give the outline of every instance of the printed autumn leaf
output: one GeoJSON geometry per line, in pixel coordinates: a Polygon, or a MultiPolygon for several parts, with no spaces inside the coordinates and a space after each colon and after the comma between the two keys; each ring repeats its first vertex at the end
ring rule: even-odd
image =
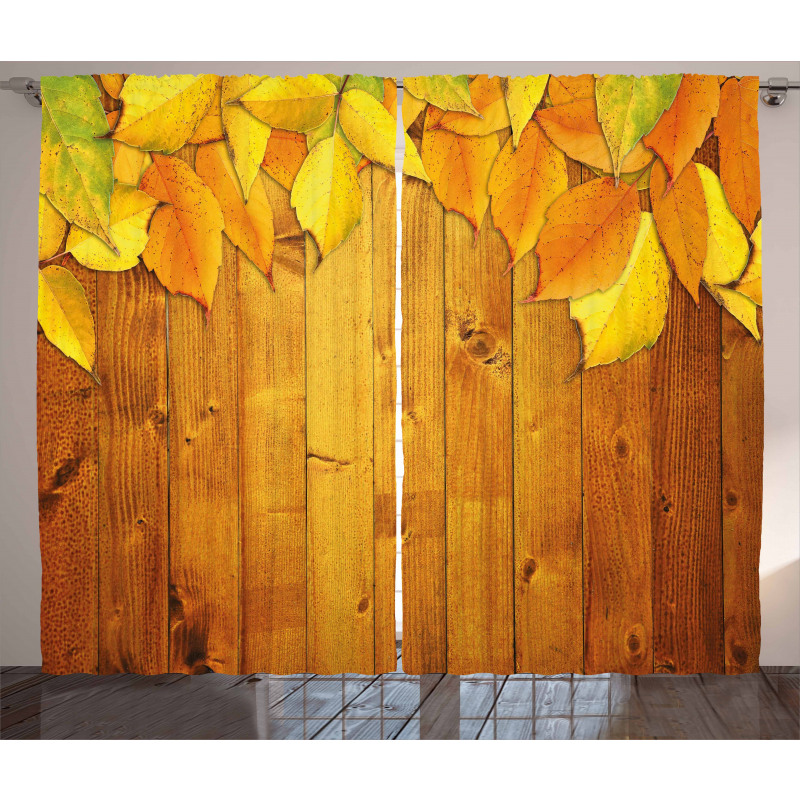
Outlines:
{"type": "Polygon", "coordinates": [[[657,340],[663,328],[669,301],[670,269],[656,233],[656,227],[651,214],[642,211],[638,230],[628,261],[619,278],[606,291],[596,291],[580,298],[570,300],[570,317],[576,321],[582,344],[582,356],[577,371],[604,364],[626,360],[644,347],[651,348],[657,340]]]}
{"type": "Polygon", "coordinates": [[[154,198],[130,185],[117,182],[111,197],[110,232],[118,253],[111,249],[101,240],[75,225],[71,226],[65,248],[81,264],[91,269],[103,271],[123,271],[136,266],[148,240],[147,230],[156,208],[157,202],[154,198]]]}
{"type": "Polygon", "coordinates": [[[306,136],[300,133],[278,129],[272,129],[262,162],[262,166],[266,172],[286,189],[291,190],[295,179],[308,153],[306,136]]]}
{"type": "Polygon", "coordinates": [[[261,82],[261,76],[247,75],[239,77],[223,77],[221,95],[223,128],[231,158],[243,192],[244,202],[248,198],[251,186],[257,175],[265,153],[271,128],[267,124],[253,116],[247,109],[235,103],[241,96],[261,82]]]}
{"type": "Polygon", "coordinates": [[[197,300],[208,312],[212,302],[222,258],[222,235],[224,220],[218,202],[209,188],[185,162],[178,158],[153,153],[154,162],[142,178],[140,189],[159,201],[168,204],[157,209],[150,225],[148,243],[141,256],[147,268],[154,272],[164,286],[172,293],[188,295],[197,300]]]}
{"type": "Polygon", "coordinates": [[[662,114],[672,103],[677,93],[681,80],[681,74],[635,77],[622,75],[597,76],[595,89],[597,105],[597,115],[611,153],[614,175],[618,180],[625,158],[642,138],[653,129],[662,114]]]}
{"type": "MultiPolygon", "coordinates": [[[[119,141],[114,141],[113,174],[116,181],[134,186],[138,186],[142,176],[146,170],[152,163],[152,159],[149,153],[119,141]]],[[[115,126],[119,115],[119,111],[107,112],[107,119],[112,130],[115,126]]]]}
{"type": "Polygon", "coordinates": [[[403,174],[418,178],[428,183],[432,182],[426,171],[419,153],[414,143],[411,139],[407,132],[404,134],[405,142],[403,168],[403,174]]]}
{"type": "Polygon", "coordinates": [[[355,164],[359,163],[361,159],[361,154],[357,149],[344,134],[335,114],[329,117],[322,125],[308,132],[306,139],[307,148],[310,152],[318,143],[333,136],[334,130],[338,130],[355,164]]]}
{"type": "Polygon", "coordinates": [[[272,286],[272,259],[274,248],[274,230],[272,213],[261,178],[257,175],[252,185],[252,194],[246,203],[234,165],[224,143],[217,143],[200,147],[197,153],[195,167],[197,174],[212,191],[218,202],[224,218],[224,230],[228,237],[266,276],[272,286]]]}
{"type": "MultiPolygon", "coordinates": [[[[548,86],[549,96],[553,106],[535,112],[534,117],[552,142],[569,157],[605,174],[613,174],[613,165],[610,151],[597,116],[597,109],[595,97],[595,78],[591,75],[584,75],[573,78],[551,77],[548,86]]],[[[652,160],[652,154],[640,141],[624,159],[621,170],[622,175],[638,173],[652,160]]]]}
{"type": "Polygon", "coordinates": [[[488,190],[492,200],[492,214],[495,227],[500,230],[507,242],[510,254],[509,268],[536,245],[541,230],[545,223],[545,214],[549,206],[568,189],[566,163],[563,153],[556,149],[535,121],[531,119],[523,132],[516,151],[510,138],[495,161],[488,183],[488,190]]]}
{"type": "Polygon", "coordinates": [[[761,206],[757,111],[759,81],[758,77],[746,77],[739,80],[732,78],[726,81],[721,88],[719,112],[714,124],[714,130],[719,142],[720,177],[731,209],[750,232],[754,229],[757,214],[761,206]]]}
{"type": "Polygon", "coordinates": [[[396,134],[396,120],[379,101],[361,89],[348,89],[342,94],[338,111],[339,121],[344,133],[357,150],[373,162],[394,170],[396,134]]]}
{"type": "Polygon", "coordinates": [[[344,89],[348,90],[356,88],[366,92],[383,104],[385,90],[383,78],[372,76],[367,76],[360,74],[353,74],[341,76],[329,74],[324,75],[334,84],[338,93],[341,93],[344,89]]]}
{"type": "Polygon", "coordinates": [[[402,113],[404,129],[407,131],[427,106],[427,101],[416,98],[404,88],[402,103],[402,113]]]}
{"type": "Polygon", "coordinates": [[[298,219],[303,229],[309,231],[315,242],[322,258],[326,256],[347,238],[361,218],[363,203],[363,198],[355,165],[343,135],[337,130],[334,135],[323,140],[310,151],[295,179],[291,194],[291,206],[296,209],[298,219]]]}
{"type": "Polygon", "coordinates": [[[38,258],[39,262],[51,259],[60,252],[62,243],[68,227],[68,222],[50,202],[45,195],[40,194],[38,210],[38,258]]]}
{"type": "Polygon", "coordinates": [[[122,109],[112,138],[145,150],[171,153],[183,146],[195,132],[200,122],[212,103],[219,79],[213,75],[179,75],[160,77],[129,75],[120,94],[122,109]]]}
{"type": "Polygon", "coordinates": [[[640,210],[637,188],[623,184],[616,187],[612,178],[603,178],[587,182],[564,193],[547,210],[546,223],[541,232],[535,249],[539,262],[539,278],[536,290],[526,301],[572,298],[580,297],[596,290],[605,291],[618,279],[628,260],[640,225],[640,210]]]}
{"type": "Polygon", "coordinates": [[[468,84],[473,107],[481,116],[475,116],[472,112],[447,111],[437,123],[437,127],[460,135],[485,136],[510,126],[511,122],[502,83],[499,77],[490,78],[486,75],[478,75],[468,84]]]}
{"type": "Polygon", "coordinates": [[[272,127],[301,132],[308,132],[320,126],[332,114],[338,89],[329,79],[321,75],[310,75],[305,77],[265,78],[241,97],[239,102],[256,117],[272,127]]]}
{"type": "Polygon", "coordinates": [[[408,78],[404,78],[404,90],[419,100],[423,100],[445,111],[457,111],[480,115],[477,109],[473,106],[469,86],[468,76],[433,75],[408,78]]]}
{"type": "Polygon", "coordinates": [[[697,148],[701,146],[709,129],[711,121],[717,114],[719,109],[720,89],[716,76],[700,75],[684,75],[672,104],[662,115],[651,132],[642,137],[644,144],[660,156],[668,175],[666,191],[670,190],[684,168],[691,160],[697,148]]]}
{"type": "Polygon", "coordinates": [[[650,199],[658,231],[669,261],[678,278],[698,305],[701,275],[706,257],[709,222],[704,190],[695,164],[691,162],[683,169],[678,179],[668,192],[669,178],[664,164],[659,159],[652,169],[650,185],[650,199]]]}
{"type": "Polygon", "coordinates": [[[742,228],[727,202],[720,179],[707,167],[698,164],[697,168],[704,191],[709,221],[706,259],[703,266],[702,282],[716,300],[747,328],[756,339],[760,340],[757,322],[757,307],[754,301],[748,296],[728,287],[731,282],[740,278],[748,262],[749,246],[742,228]]]}
{"type": "Polygon", "coordinates": [[[488,181],[492,167],[500,151],[498,138],[495,134],[479,137],[466,137],[435,127],[443,113],[431,104],[426,111],[425,129],[422,140],[421,160],[433,186],[436,195],[446,210],[455,211],[463,215],[472,225],[477,235],[489,204],[488,181]]]}
{"type": "Polygon", "coordinates": [[[41,80],[42,122],[40,189],[67,220],[91,232],[110,244],[109,231],[110,198],[113,187],[113,161],[114,149],[111,141],[104,138],[110,130],[101,102],[97,85],[90,76],[46,77],[41,80]]]}
{"type": "Polygon", "coordinates": [[[516,77],[510,77],[505,80],[503,86],[512,131],[513,147],[517,147],[523,131],[533,115],[534,111],[541,100],[550,75],[538,75],[540,76],[516,77]]]}
{"type": "Polygon", "coordinates": [[[125,74],[101,74],[100,77],[102,86],[109,96],[116,100],[119,99],[120,93],[125,81],[128,76],[125,74]]]}
{"type": "Polygon", "coordinates": [[[222,123],[222,78],[218,78],[210,105],[187,143],[200,145],[223,140],[224,134],[222,123]]]}
{"type": "Polygon", "coordinates": [[[394,80],[389,78],[383,78],[384,94],[382,104],[394,119],[397,120],[397,86],[394,80]]]}
{"type": "Polygon", "coordinates": [[[761,221],[760,219],[753,233],[750,238],[752,245],[747,266],[739,279],[726,286],[747,296],[760,306],[763,304],[762,293],[762,244],[761,221]]]}
{"type": "Polygon", "coordinates": [[[71,358],[94,377],[96,344],[94,324],[86,295],[82,286],[69,270],[57,265],[51,265],[39,270],[38,283],[38,321],[47,339],[66,355],[71,358]]]}

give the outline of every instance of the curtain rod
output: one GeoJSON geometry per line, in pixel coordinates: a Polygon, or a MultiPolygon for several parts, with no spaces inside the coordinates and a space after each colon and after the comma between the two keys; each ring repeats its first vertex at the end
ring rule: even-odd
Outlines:
{"type": "MultiPolygon", "coordinates": [[[[759,88],[763,90],[761,94],[761,100],[766,106],[774,107],[782,105],[785,101],[788,90],[800,90],[800,81],[789,81],[786,77],[773,78],[759,84],[759,88]]],[[[15,77],[5,81],[0,81],[0,89],[7,90],[23,95],[29,104],[36,107],[41,107],[40,82],[31,78],[15,77]]],[[[403,82],[401,78],[397,83],[398,88],[402,90],[403,82]]]]}

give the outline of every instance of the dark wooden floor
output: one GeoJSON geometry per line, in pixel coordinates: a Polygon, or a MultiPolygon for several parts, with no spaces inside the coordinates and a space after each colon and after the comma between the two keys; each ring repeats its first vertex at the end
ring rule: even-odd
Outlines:
{"type": "Polygon", "coordinates": [[[255,675],[49,676],[32,667],[4,667],[2,673],[2,739],[588,739],[795,739],[800,737],[799,668],[765,668],[758,674],[739,676],[698,675],[690,676],[537,676],[533,675],[411,676],[399,671],[381,676],[255,675]]]}

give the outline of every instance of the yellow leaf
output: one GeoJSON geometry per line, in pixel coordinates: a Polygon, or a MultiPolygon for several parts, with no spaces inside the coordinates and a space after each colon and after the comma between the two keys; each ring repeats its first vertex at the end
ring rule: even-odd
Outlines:
{"type": "Polygon", "coordinates": [[[68,269],[55,265],[49,265],[38,271],[38,320],[47,339],[69,357],[94,376],[96,342],[94,324],[88,302],[83,287],[68,269]]]}
{"type": "Polygon", "coordinates": [[[702,281],[713,297],[748,329],[756,339],[761,340],[757,325],[757,305],[751,298],[731,288],[727,288],[730,283],[740,278],[748,263],[749,249],[747,239],[737,218],[731,210],[719,179],[709,167],[698,164],[697,168],[703,186],[709,219],[706,260],[703,265],[702,281]]]}
{"type": "Polygon", "coordinates": [[[352,89],[344,92],[341,98],[339,112],[339,121],[345,134],[350,142],[371,161],[394,170],[396,134],[397,122],[387,109],[371,95],[360,89],[352,89]]]}
{"type": "Polygon", "coordinates": [[[420,114],[425,108],[427,104],[426,100],[419,99],[404,88],[402,100],[402,113],[404,130],[408,130],[420,114]]]}
{"type": "Polygon", "coordinates": [[[431,76],[410,77],[404,79],[404,90],[420,100],[424,100],[440,109],[465,112],[480,116],[478,110],[473,106],[470,92],[468,76],[435,75],[431,76]]]}
{"type": "Polygon", "coordinates": [[[418,178],[428,183],[432,182],[426,171],[419,153],[413,142],[407,133],[405,133],[405,143],[403,167],[403,173],[410,176],[418,178]]]}
{"type": "Polygon", "coordinates": [[[100,77],[103,88],[113,99],[118,99],[127,75],[125,74],[101,74],[100,77]]]}
{"type": "Polygon", "coordinates": [[[307,132],[319,126],[330,116],[333,111],[337,88],[329,79],[321,75],[310,75],[305,77],[265,78],[257,85],[242,95],[239,102],[256,117],[272,127],[301,132],[307,132]]]}
{"type": "Polygon", "coordinates": [[[272,129],[267,144],[262,166],[267,173],[286,189],[290,190],[308,152],[306,137],[300,133],[278,129],[272,129]]]}
{"type": "Polygon", "coordinates": [[[762,295],[762,237],[761,220],[759,220],[750,238],[752,245],[747,266],[738,280],[732,283],[727,287],[734,289],[752,299],[757,305],[761,306],[763,302],[762,295]]]}
{"type": "Polygon", "coordinates": [[[644,347],[651,348],[657,340],[663,328],[669,300],[670,269],[658,238],[652,215],[642,211],[639,227],[633,247],[624,270],[611,287],[604,291],[596,291],[583,297],[570,300],[570,316],[577,324],[582,343],[582,355],[578,370],[625,360],[644,347]]]}
{"type": "Polygon", "coordinates": [[[76,226],[71,226],[66,245],[66,251],[71,252],[76,261],[89,268],[102,271],[124,271],[137,265],[148,240],[147,230],[158,202],[149,195],[127,184],[117,183],[111,197],[110,233],[119,253],[116,253],[98,238],[76,226]]]}
{"type": "Polygon", "coordinates": [[[200,145],[223,140],[224,134],[222,123],[222,78],[218,78],[211,103],[187,143],[200,145]]]}
{"type": "Polygon", "coordinates": [[[566,163],[563,153],[555,148],[535,121],[531,120],[523,132],[516,150],[509,139],[495,161],[488,184],[488,189],[492,199],[492,214],[495,226],[503,235],[509,247],[510,259],[509,268],[536,245],[541,230],[545,223],[546,209],[568,188],[566,163]]]}
{"type": "Polygon", "coordinates": [[[257,175],[265,153],[271,128],[267,124],[253,116],[249,111],[240,105],[234,103],[242,95],[261,81],[261,76],[247,75],[240,77],[223,77],[221,98],[222,106],[222,120],[228,148],[246,200],[249,195],[250,188],[257,175]]]}
{"type": "Polygon", "coordinates": [[[183,146],[192,136],[211,104],[216,90],[218,79],[216,75],[177,75],[158,78],[150,76],[130,75],[124,85],[120,95],[122,108],[113,138],[144,150],[171,153],[183,146]]]}
{"type": "Polygon", "coordinates": [[[291,194],[291,206],[296,209],[298,219],[303,229],[309,231],[315,242],[322,259],[346,239],[361,218],[363,203],[363,198],[355,165],[343,136],[336,130],[334,135],[323,140],[310,151],[295,179],[291,194]]]}
{"type": "Polygon", "coordinates": [[[185,162],[178,158],[153,153],[154,162],[142,178],[140,189],[166,205],[157,209],[150,226],[148,243],[142,254],[142,259],[149,270],[154,272],[164,286],[174,294],[184,294],[194,298],[209,312],[222,260],[222,235],[224,220],[218,202],[209,188],[185,162]]]}
{"type": "Polygon", "coordinates": [[[470,222],[477,233],[489,204],[488,181],[492,167],[500,151],[499,141],[496,134],[479,137],[466,137],[435,127],[442,113],[433,105],[429,105],[426,114],[425,130],[423,135],[421,156],[426,172],[430,177],[436,195],[446,210],[458,211],[470,222]]]}
{"type": "Polygon", "coordinates": [[[109,126],[101,103],[98,86],[90,76],[60,77],[44,77],[41,82],[42,112],[42,125],[40,189],[68,221],[81,226],[110,243],[108,230],[111,192],[113,188],[113,143],[104,137],[108,134],[109,126]]]}
{"type": "Polygon", "coordinates": [[[512,129],[513,147],[517,147],[524,128],[530,120],[543,95],[550,75],[540,75],[538,76],[516,77],[508,77],[505,86],[505,97],[512,129]]]}
{"type": "Polygon", "coordinates": [[[479,112],[480,117],[468,112],[449,111],[442,116],[437,125],[439,128],[463,135],[484,136],[510,126],[511,122],[502,83],[499,77],[490,78],[486,75],[478,75],[470,82],[469,89],[473,107],[479,112]]]}
{"type": "MultiPolygon", "coordinates": [[[[114,153],[113,168],[115,181],[131,185],[137,186],[147,168],[152,164],[152,159],[149,153],[119,141],[114,141],[114,153]]],[[[119,115],[119,111],[107,112],[107,119],[113,131],[119,115]]]]}
{"type": "Polygon", "coordinates": [[[39,194],[38,229],[38,261],[46,261],[59,253],[68,226],[68,222],[43,194],[39,194]]]}
{"type": "Polygon", "coordinates": [[[223,142],[200,147],[197,154],[195,167],[198,175],[212,191],[222,211],[227,236],[267,277],[272,286],[272,258],[274,247],[274,233],[272,213],[261,178],[257,175],[253,183],[249,200],[245,203],[234,165],[223,142]]]}

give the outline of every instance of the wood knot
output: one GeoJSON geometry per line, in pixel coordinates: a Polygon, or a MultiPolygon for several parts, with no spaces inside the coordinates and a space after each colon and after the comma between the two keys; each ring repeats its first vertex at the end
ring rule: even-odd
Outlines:
{"type": "Polygon", "coordinates": [[[161,409],[155,408],[149,412],[148,417],[150,424],[154,427],[158,427],[164,425],[166,422],[166,415],[161,409]]]}
{"type": "Polygon", "coordinates": [[[742,666],[746,664],[747,660],[747,651],[740,645],[734,645],[731,649],[731,655],[733,659],[737,664],[742,666]]]}
{"type": "Polygon", "coordinates": [[[365,594],[360,600],[357,607],[357,612],[360,614],[364,614],[367,610],[369,606],[369,599],[365,594]]]}
{"type": "Polygon", "coordinates": [[[640,651],[641,646],[641,642],[640,637],[636,634],[629,634],[627,641],[627,648],[629,652],[634,654],[640,651]]]}
{"type": "Polygon", "coordinates": [[[666,661],[666,662],[656,665],[654,671],[657,673],[663,673],[674,674],[676,670],[674,663],[670,661],[666,661]]]}
{"type": "Polygon", "coordinates": [[[168,605],[170,622],[175,623],[183,621],[184,617],[184,608],[183,603],[179,597],[177,587],[174,585],[170,585],[168,593],[168,605]]]}
{"type": "Polygon", "coordinates": [[[522,580],[529,582],[533,576],[537,568],[537,564],[535,560],[529,557],[523,562],[520,569],[522,580]]]}
{"type": "Polygon", "coordinates": [[[54,477],[54,488],[58,488],[62,487],[75,477],[79,470],[80,466],[80,459],[76,458],[66,459],[57,470],[54,477]]]}
{"type": "Polygon", "coordinates": [[[476,331],[466,340],[465,348],[468,354],[477,361],[484,361],[491,358],[497,350],[497,343],[495,338],[489,331],[476,331]]]}
{"type": "Polygon", "coordinates": [[[726,495],[726,502],[729,507],[733,508],[737,506],[738,502],[738,497],[735,492],[729,491],[726,495]]]}
{"type": "Polygon", "coordinates": [[[619,437],[615,440],[614,449],[617,456],[622,459],[628,456],[629,450],[629,445],[623,438],[619,437]]]}

